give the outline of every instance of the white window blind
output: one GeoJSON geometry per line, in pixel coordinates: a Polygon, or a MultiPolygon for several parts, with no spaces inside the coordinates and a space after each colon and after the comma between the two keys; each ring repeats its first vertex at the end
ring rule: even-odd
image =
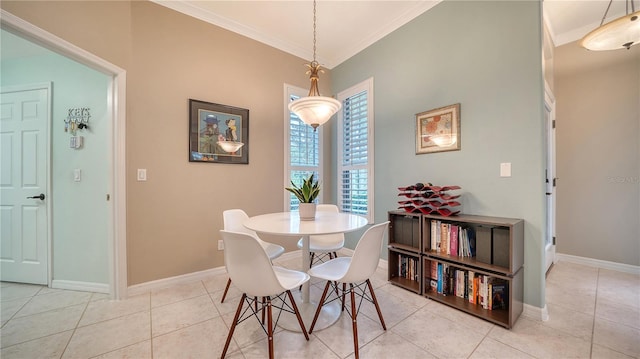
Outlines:
{"type": "Polygon", "coordinates": [[[372,78],[337,95],[343,106],[339,117],[339,131],[338,185],[339,189],[338,200],[341,211],[364,215],[373,223],[373,116],[372,93],[372,78]]]}

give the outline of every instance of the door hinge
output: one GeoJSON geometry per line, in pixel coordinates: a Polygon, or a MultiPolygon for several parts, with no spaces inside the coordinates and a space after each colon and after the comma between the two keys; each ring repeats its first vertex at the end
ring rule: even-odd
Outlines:
{"type": "Polygon", "coordinates": [[[555,129],[556,127],[556,120],[553,120],[552,123],[552,128],[555,129]]]}
{"type": "Polygon", "coordinates": [[[556,238],[557,237],[553,236],[553,244],[555,247],[556,243],[556,238]]]}
{"type": "Polygon", "coordinates": [[[553,178],[553,183],[552,181],[553,187],[556,187],[557,183],[557,179],[559,178],[553,178]]]}
{"type": "Polygon", "coordinates": [[[110,194],[106,194],[106,200],[109,201],[110,199],[110,194]]]}

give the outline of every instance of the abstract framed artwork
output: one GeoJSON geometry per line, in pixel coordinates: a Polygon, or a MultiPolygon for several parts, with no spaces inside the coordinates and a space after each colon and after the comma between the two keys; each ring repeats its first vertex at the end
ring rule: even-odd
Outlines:
{"type": "Polygon", "coordinates": [[[189,162],[225,163],[234,164],[248,164],[249,140],[249,110],[225,105],[190,99],[189,104],[189,162]],[[234,145],[239,148],[229,149],[228,144],[234,145]]]}
{"type": "Polygon", "coordinates": [[[451,105],[427,111],[416,114],[416,154],[420,154],[460,150],[461,146],[460,131],[460,103],[451,105]]]}

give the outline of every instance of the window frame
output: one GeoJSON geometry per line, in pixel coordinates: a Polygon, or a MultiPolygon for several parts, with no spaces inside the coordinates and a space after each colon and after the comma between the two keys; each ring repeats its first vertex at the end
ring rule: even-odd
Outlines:
{"type": "MultiPolygon", "coordinates": [[[[318,180],[322,180],[324,175],[323,140],[324,132],[321,126],[317,128],[318,138],[318,166],[291,166],[290,130],[291,113],[288,108],[291,96],[304,97],[308,95],[308,89],[305,89],[284,83],[284,114],[283,118],[284,124],[284,183],[284,187],[291,187],[291,170],[306,171],[317,171],[318,175],[318,180]]],[[[283,189],[283,208],[285,212],[291,211],[290,204],[290,199],[291,193],[283,189]]],[[[321,195],[319,199],[323,196],[321,195]]]]}
{"type": "Polygon", "coordinates": [[[358,167],[364,166],[344,166],[342,162],[342,158],[344,150],[344,144],[342,140],[344,131],[344,102],[348,98],[366,91],[367,93],[367,164],[363,167],[367,169],[367,213],[366,217],[370,224],[374,223],[374,165],[375,161],[374,154],[374,120],[375,116],[374,111],[374,86],[372,77],[338,93],[337,98],[343,105],[343,108],[337,113],[337,145],[336,162],[337,199],[338,207],[344,212],[342,192],[343,188],[342,173],[345,168],[358,167]]]}

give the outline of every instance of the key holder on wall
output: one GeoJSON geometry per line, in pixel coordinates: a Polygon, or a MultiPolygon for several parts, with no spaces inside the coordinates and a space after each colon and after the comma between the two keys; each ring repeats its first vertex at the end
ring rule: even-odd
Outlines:
{"type": "Polygon", "coordinates": [[[78,149],[82,147],[83,143],[83,136],[77,136],[76,133],[79,129],[80,130],[88,129],[88,124],[91,117],[90,112],[90,108],[81,108],[72,108],[68,109],[68,116],[64,119],[65,127],[65,132],[70,132],[72,136],[69,144],[70,148],[78,149]]]}
{"type": "Polygon", "coordinates": [[[77,130],[88,129],[88,124],[91,117],[90,112],[90,108],[69,108],[68,111],[68,116],[64,119],[65,127],[65,132],[69,132],[75,136],[77,130]]]}

